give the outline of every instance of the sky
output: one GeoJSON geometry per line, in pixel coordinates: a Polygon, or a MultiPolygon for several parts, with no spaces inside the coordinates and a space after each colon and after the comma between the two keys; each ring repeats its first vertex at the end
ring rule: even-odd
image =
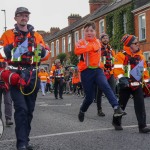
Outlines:
{"type": "MultiPolygon", "coordinates": [[[[38,30],[43,30],[47,32],[51,30],[49,29],[52,27],[58,27],[61,29],[67,26],[68,26],[68,16],[70,16],[72,14],[78,14],[82,17],[88,14],[89,14],[89,0],[0,0],[0,10],[5,10],[6,14],[6,25],[7,29],[10,29],[14,27],[15,22],[14,17],[15,11],[17,7],[24,7],[28,8],[31,13],[30,15],[30,19],[28,23],[33,25],[35,29],[35,31],[38,30]]],[[[3,11],[0,11],[0,37],[4,31],[5,23],[5,16],[3,11]]]]}

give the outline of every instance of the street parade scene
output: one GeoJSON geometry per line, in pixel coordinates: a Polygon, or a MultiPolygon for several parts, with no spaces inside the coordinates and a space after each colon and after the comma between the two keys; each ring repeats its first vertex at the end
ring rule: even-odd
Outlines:
{"type": "Polygon", "coordinates": [[[1,7],[2,18],[0,14],[2,29],[0,32],[0,150],[150,150],[150,44],[150,0],[81,0],[71,1],[63,0],[59,3],[51,0],[45,0],[41,3],[33,0],[37,5],[32,5],[31,2],[15,0],[11,2],[6,0],[1,7]],[[61,28],[53,24],[57,20],[61,25],[64,16],[68,19],[68,25],[63,24],[61,28]],[[85,7],[88,12],[81,14],[85,7]],[[49,31],[46,31],[45,24],[48,25],[49,31]],[[64,12],[68,10],[68,17],[64,12]],[[43,4],[48,6],[42,6],[43,4]]]}

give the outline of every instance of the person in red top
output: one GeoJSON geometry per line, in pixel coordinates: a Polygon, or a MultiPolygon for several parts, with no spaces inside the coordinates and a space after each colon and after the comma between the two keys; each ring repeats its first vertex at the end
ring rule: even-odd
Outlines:
{"type": "MultiPolygon", "coordinates": [[[[138,123],[138,128],[140,133],[146,133],[150,132],[150,128],[146,126],[146,114],[144,100],[144,95],[143,91],[142,84],[150,81],[149,72],[148,74],[147,66],[144,55],[143,56],[142,52],[139,47],[138,41],[136,36],[127,34],[122,37],[121,43],[122,41],[124,45],[123,50],[124,51],[116,53],[114,64],[114,76],[118,79],[119,83],[119,103],[122,109],[125,110],[125,109],[131,94],[133,96],[135,113],[138,123]]],[[[113,122],[112,122],[116,130],[123,130],[121,121],[123,117],[113,117],[113,122]]]]}
{"type": "Polygon", "coordinates": [[[80,61],[78,64],[79,71],[81,71],[81,80],[85,94],[85,98],[80,108],[80,110],[78,116],[79,121],[82,122],[84,121],[84,117],[85,113],[89,107],[92,103],[94,98],[94,93],[95,93],[94,89],[94,85],[97,84],[97,85],[104,93],[108,99],[110,103],[114,109],[114,116],[121,116],[125,114],[119,106],[118,102],[112,90],[109,85],[105,76],[103,72],[103,69],[100,68],[102,67],[101,64],[102,64],[100,60],[101,56],[101,49],[100,51],[101,46],[99,41],[100,40],[96,38],[96,27],[94,22],[89,22],[85,24],[84,29],[84,36],[85,38],[80,40],[76,43],[75,50],[76,51],[74,51],[76,55],[80,56],[80,61]]]}

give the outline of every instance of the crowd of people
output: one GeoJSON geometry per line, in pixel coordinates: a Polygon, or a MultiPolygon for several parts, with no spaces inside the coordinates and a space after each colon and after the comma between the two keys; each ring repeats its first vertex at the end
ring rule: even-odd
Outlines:
{"type": "MultiPolygon", "coordinates": [[[[12,117],[12,102],[15,110],[14,116],[16,139],[16,144],[17,150],[33,150],[33,147],[30,143],[30,139],[29,137],[31,129],[31,124],[37,95],[40,88],[43,96],[44,96],[48,93],[54,94],[54,99],[64,99],[63,94],[69,94],[81,96],[84,98],[79,110],[78,117],[79,121],[83,122],[85,118],[85,114],[90,106],[93,102],[97,102],[97,112],[98,116],[105,116],[105,114],[102,110],[102,97],[104,93],[114,112],[112,115],[113,120],[112,124],[116,130],[123,130],[122,121],[123,116],[126,115],[125,109],[131,94],[133,96],[134,106],[136,116],[138,124],[139,133],[146,133],[150,132],[150,128],[146,125],[146,113],[144,99],[144,94],[143,89],[150,81],[149,73],[147,67],[146,61],[139,46],[138,41],[136,36],[127,34],[122,37],[121,41],[123,44],[123,49],[116,53],[111,46],[109,42],[109,36],[105,33],[101,34],[99,38],[96,38],[96,26],[94,22],[87,22],[84,27],[84,39],[80,39],[75,46],[74,53],[79,57],[79,62],[77,66],[71,66],[67,67],[62,65],[60,59],[56,59],[52,67],[47,70],[43,67],[39,66],[41,62],[47,60],[50,56],[50,52],[41,35],[34,31],[34,27],[28,24],[30,12],[26,7],[20,7],[16,9],[14,20],[16,21],[15,28],[5,31],[0,39],[0,45],[4,47],[5,58],[0,55],[0,105],[2,101],[2,94],[4,95],[5,111],[6,125],[13,126],[12,117]],[[116,96],[118,94],[118,99],[116,96]]],[[[0,118],[2,118],[1,104],[0,106],[0,118]]],[[[150,91],[147,89],[149,95],[150,91]]]]}

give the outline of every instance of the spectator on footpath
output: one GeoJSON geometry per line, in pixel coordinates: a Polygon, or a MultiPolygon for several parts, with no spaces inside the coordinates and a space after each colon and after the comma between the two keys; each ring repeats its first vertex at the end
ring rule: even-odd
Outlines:
{"type": "Polygon", "coordinates": [[[77,68],[75,68],[72,78],[73,92],[74,96],[75,95],[77,91],[77,95],[80,96],[79,89],[78,84],[79,86],[80,80],[80,75],[77,68]]]}
{"type": "Polygon", "coordinates": [[[89,22],[85,24],[84,29],[84,37],[86,38],[79,40],[76,44],[75,49],[75,53],[76,55],[80,55],[80,61],[78,64],[79,71],[81,72],[81,80],[85,94],[85,98],[80,108],[78,116],[79,121],[82,122],[84,121],[85,112],[87,111],[89,107],[92,103],[94,98],[94,87],[95,83],[96,83],[98,87],[102,90],[108,99],[110,103],[114,110],[114,116],[120,116],[125,115],[125,112],[123,112],[119,105],[117,100],[112,90],[109,85],[105,76],[103,72],[103,69],[100,68],[102,67],[101,64],[100,59],[101,47],[99,39],[96,38],[96,27],[94,22],[89,22]]]}
{"type": "Polygon", "coordinates": [[[45,67],[41,67],[40,70],[39,74],[38,72],[38,76],[40,79],[40,83],[41,87],[42,95],[45,96],[46,85],[47,83],[47,79],[49,76],[45,69],[43,68],[45,67]]]}

